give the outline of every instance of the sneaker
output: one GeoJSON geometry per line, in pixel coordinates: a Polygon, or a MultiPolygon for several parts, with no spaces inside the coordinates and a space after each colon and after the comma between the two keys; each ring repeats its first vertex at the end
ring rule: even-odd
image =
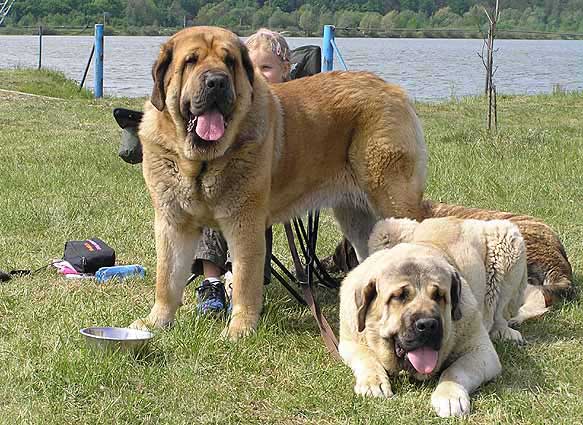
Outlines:
{"type": "Polygon", "coordinates": [[[226,293],[224,284],[218,278],[208,278],[203,281],[196,290],[197,296],[197,311],[202,314],[211,313],[219,313],[227,308],[226,293]]]}

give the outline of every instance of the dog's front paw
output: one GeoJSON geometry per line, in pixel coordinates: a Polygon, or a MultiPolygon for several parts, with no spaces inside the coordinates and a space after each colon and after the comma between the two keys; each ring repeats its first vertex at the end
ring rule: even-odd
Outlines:
{"type": "Polygon", "coordinates": [[[354,389],[355,393],[359,395],[371,397],[388,398],[393,396],[393,394],[387,373],[383,369],[382,373],[369,373],[357,377],[354,389]]]}
{"type": "Polygon", "coordinates": [[[432,405],[438,416],[442,417],[461,416],[467,416],[470,412],[470,399],[467,390],[462,386],[453,382],[443,382],[438,385],[431,398],[432,405]]]}
{"type": "Polygon", "coordinates": [[[145,318],[135,320],[129,327],[134,329],[143,330],[149,330],[155,328],[168,328],[172,326],[174,321],[172,315],[160,313],[161,309],[160,309],[155,306],[147,317],[145,318]]]}
{"type": "Polygon", "coordinates": [[[232,316],[228,325],[222,332],[222,337],[230,340],[231,341],[237,341],[242,338],[246,337],[252,334],[256,331],[258,321],[258,317],[252,315],[240,313],[232,316]]]}
{"type": "Polygon", "coordinates": [[[147,318],[141,318],[143,319],[138,319],[133,322],[129,325],[129,328],[139,330],[148,331],[154,327],[149,323],[147,318]]]}

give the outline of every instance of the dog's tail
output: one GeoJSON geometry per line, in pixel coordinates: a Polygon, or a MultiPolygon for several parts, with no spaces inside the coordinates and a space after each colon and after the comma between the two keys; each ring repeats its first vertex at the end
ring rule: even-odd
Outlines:
{"type": "Polygon", "coordinates": [[[545,279],[542,286],[537,286],[540,290],[544,297],[546,305],[549,306],[555,304],[561,300],[571,300],[577,298],[577,291],[570,280],[566,278],[562,278],[558,280],[553,280],[551,284],[545,279]]]}

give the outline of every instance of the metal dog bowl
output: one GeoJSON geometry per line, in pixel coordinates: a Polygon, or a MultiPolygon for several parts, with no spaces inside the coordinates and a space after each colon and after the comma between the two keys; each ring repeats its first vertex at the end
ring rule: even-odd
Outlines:
{"type": "Polygon", "coordinates": [[[85,338],[90,346],[101,349],[115,351],[115,350],[138,352],[144,349],[148,343],[153,337],[153,333],[146,331],[128,328],[108,327],[88,327],[80,330],[80,332],[85,338]]]}

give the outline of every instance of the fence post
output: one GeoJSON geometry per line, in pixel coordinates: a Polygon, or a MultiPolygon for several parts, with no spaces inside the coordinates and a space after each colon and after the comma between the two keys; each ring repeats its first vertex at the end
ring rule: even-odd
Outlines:
{"type": "Polygon", "coordinates": [[[42,64],[42,45],[43,29],[42,25],[40,26],[39,27],[39,53],[38,64],[38,68],[40,71],[42,64]]]}
{"type": "Polygon", "coordinates": [[[334,52],[332,44],[332,41],[334,38],[335,27],[332,25],[325,25],[323,30],[322,51],[322,71],[333,71],[333,64],[334,52]]]}
{"type": "Polygon", "coordinates": [[[103,33],[104,24],[95,24],[95,60],[94,65],[95,74],[94,83],[94,95],[97,99],[103,97],[103,40],[104,42],[103,33]]]}

